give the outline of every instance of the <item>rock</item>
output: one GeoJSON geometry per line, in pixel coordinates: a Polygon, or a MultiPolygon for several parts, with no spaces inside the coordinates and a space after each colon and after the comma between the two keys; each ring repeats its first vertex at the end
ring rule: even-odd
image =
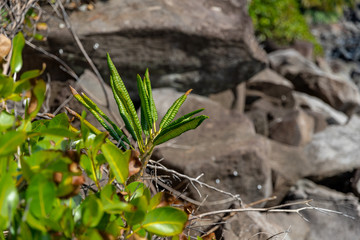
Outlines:
{"type": "MultiPolygon", "coordinates": [[[[232,113],[219,104],[204,97],[198,96],[194,94],[190,94],[183,106],[180,110],[180,114],[184,114],[201,107],[205,108],[204,114],[210,117],[198,128],[195,131],[187,132],[175,140],[159,146],[155,154],[159,158],[164,158],[163,164],[171,168],[175,169],[192,177],[196,177],[203,173],[205,174],[200,180],[218,188],[237,194],[246,202],[258,200],[271,195],[271,171],[266,161],[267,151],[268,147],[265,139],[256,136],[253,125],[245,115],[232,113]]],[[[180,94],[170,89],[155,89],[153,95],[159,111],[159,117],[164,114],[167,109],[180,94]]],[[[199,187],[203,197],[208,195],[207,201],[211,201],[228,198],[229,197],[203,187],[199,187]]],[[[198,194],[192,189],[192,196],[198,198],[198,194]]],[[[225,208],[229,206],[223,204],[216,206],[225,208]]]]}
{"type": "MultiPolygon", "coordinates": [[[[70,19],[85,48],[90,55],[102,74],[107,80],[109,73],[106,61],[106,53],[109,52],[114,63],[132,95],[136,95],[136,74],[143,74],[146,68],[150,69],[151,78],[154,87],[172,87],[182,91],[192,88],[194,92],[206,95],[232,88],[251,77],[263,68],[268,59],[254,37],[251,19],[247,12],[247,0],[229,0],[225,1],[207,0],[194,1],[190,0],[177,1],[173,0],[131,0],[127,1],[113,0],[111,1],[96,1],[94,10],[87,12],[74,12],[70,15],[70,19]]],[[[54,25],[49,27],[48,44],[47,50],[58,53],[61,48],[62,57],[79,72],[86,63],[70,35],[54,25]]]]}
{"type": "MultiPolygon", "coordinates": [[[[327,213],[323,211],[312,210],[302,211],[301,213],[304,218],[308,220],[307,224],[309,225],[310,231],[305,240],[316,240],[320,239],[335,240],[341,239],[348,240],[358,239],[360,235],[360,228],[357,226],[360,219],[360,206],[357,198],[351,194],[345,194],[317,185],[310,181],[305,179],[299,181],[289,194],[289,199],[296,201],[304,199],[313,199],[310,205],[317,207],[341,212],[345,215],[341,215],[333,213],[327,213]]],[[[298,227],[295,222],[292,228],[296,228],[298,227]]],[[[293,206],[294,209],[297,206],[293,206]]]]}
{"type": "Polygon", "coordinates": [[[288,80],[284,78],[283,77],[272,70],[267,68],[254,76],[246,83],[248,89],[260,91],[264,93],[269,96],[275,97],[281,99],[289,95],[289,94],[293,89],[294,87],[292,83],[288,80]]]}
{"type": "Polygon", "coordinates": [[[311,110],[305,109],[306,114],[313,118],[314,122],[314,127],[313,132],[315,133],[320,132],[326,129],[329,124],[328,123],[326,118],[321,114],[317,112],[315,112],[311,110]]]}
{"type": "Polygon", "coordinates": [[[332,107],[325,103],[321,100],[315,97],[308,95],[309,94],[294,91],[293,96],[295,100],[297,106],[303,108],[312,110],[314,112],[320,113],[328,119],[330,118],[334,119],[337,123],[342,125],[346,123],[348,121],[348,117],[343,113],[332,108],[332,107]]]}
{"type": "Polygon", "coordinates": [[[353,192],[356,196],[360,197],[360,169],[357,169],[355,172],[355,173],[352,179],[350,180],[352,180],[352,184],[351,184],[353,192]]]}
{"type": "Polygon", "coordinates": [[[273,196],[277,196],[277,199],[267,203],[268,207],[277,205],[281,203],[291,187],[300,179],[310,174],[312,167],[312,163],[306,156],[302,147],[298,147],[286,145],[272,140],[267,140],[270,147],[269,154],[267,155],[269,160],[269,164],[272,170],[273,186],[273,196]]]}
{"type": "Polygon", "coordinates": [[[240,113],[244,112],[245,107],[246,89],[246,84],[244,83],[240,83],[239,85],[232,89],[226,90],[222,92],[214,94],[210,94],[209,97],[210,99],[220,103],[222,105],[226,108],[238,111],[240,113]]]}
{"type": "Polygon", "coordinates": [[[265,112],[261,110],[253,110],[247,112],[246,115],[251,120],[254,125],[256,133],[262,135],[266,137],[269,135],[269,123],[268,121],[266,112],[265,112]]]}
{"type": "Polygon", "coordinates": [[[281,240],[281,239],[288,240],[293,239],[300,240],[295,238],[291,238],[288,234],[285,233],[288,227],[283,228],[276,224],[268,220],[268,216],[263,215],[257,212],[247,212],[243,213],[239,213],[226,222],[223,230],[223,234],[224,240],[234,240],[253,239],[264,240],[268,239],[281,240]]]}
{"type": "Polygon", "coordinates": [[[298,146],[304,145],[310,141],[312,137],[314,130],[314,119],[307,114],[301,110],[291,110],[282,118],[278,118],[271,124],[270,129],[269,136],[270,138],[279,142],[284,143],[289,145],[298,146]]]}
{"type": "Polygon", "coordinates": [[[312,175],[324,178],[330,176],[335,175],[342,172],[351,171],[356,168],[360,168],[360,162],[358,157],[360,154],[359,149],[360,135],[355,133],[360,132],[360,117],[354,115],[349,122],[349,123],[343,126],[330,126],[323,131],[314,135],[312,140],[305,148],[306,157],[312,162],[312,175]]]}
{"type": "Polygon", "coordinates": [[[342,78],[324,72],[312,62],[300,55],[297,51],[289,49],[290,50],[283,50],[272,52],[269,56],[270,63],[272,68],[293,83],[296,91],[304,92],[310,95],[318,97],[336,109],[345,112],[349,112],[355,107],[359,106],[360,102],[360,95],[355,84],[342,78]]]}

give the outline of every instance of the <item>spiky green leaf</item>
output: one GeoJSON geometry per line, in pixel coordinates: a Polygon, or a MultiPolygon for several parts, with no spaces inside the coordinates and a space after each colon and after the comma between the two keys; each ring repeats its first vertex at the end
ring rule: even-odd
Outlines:
{"type": "Polygon", "coordinates": [[[159,119],[158,118],[157,112],[154,100],[152,94],[151,82],[150,81],[149,72],[147,68],[146,70],[144,80],[145,85],[147,93],[148,93],[148,97],[150,102],[150,106],[151,112],[153,118],[153,122],[155,122],[159,119]]]}
{"type": "Polygon", "coordinates": [[[142,131],[139,118],[138,117],[134,106],[132,102],[124,84],[113,63],[108,53],[107,55],[107,60],[111,75],[110,81],[113,81],[113,87],[114,95],[116,94],[120,100],[124,109],[126,111],[128,119],[132,126],[135,132],[136,136],[138,140],[142,139],[142,131]]]}
{"type": "Polygon", "coordinates": [[[142,122],[141,122],[143,130],[149,131],[151,127],[153,124],[153,119],[151,115],[150,101],[149,100],[147,91],[144,83],[139,75],[137,75],[137,83],[139,95],[141,102],[141,116],[142,122]]]}
{"type": "Polygon", "coordinates": [[[168,110],[167,112],[161,121],[160,126],[159,124],[160,129],[162,128],[166,128],[169,124],[175,117],[179,109],[186,99],[188,94],[192,91],[191,89],[188,91],[176,100],[168,110]]]}
{"type": "Polygon", "coordinates": [[[185,120],[181,122],[167,127],[163,129],[162,130],[158,136],[154,139],[154,145],[158,145],[178,136],[187,131],[190,130],[197,128],[204,120],[208,118],[207,116],[202,115],[194,118],[188,119],[185,120]]]}

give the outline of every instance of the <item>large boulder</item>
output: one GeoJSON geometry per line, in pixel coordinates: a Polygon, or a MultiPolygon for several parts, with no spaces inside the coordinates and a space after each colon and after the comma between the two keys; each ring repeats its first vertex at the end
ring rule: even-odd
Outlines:
{"type": "Polygon", "coordinates": [[[305,148],[305,153],[307,157],[312,163],[312,171],[311,175],[316,176],[320,178],[332,176],[343,172],[350,171],[360,167],[360,163],[359,159],[360,151],[359,149],[360,135],[356,133],[360,133],[360,117],[354,115],[349,122],[349,123],[343,126],[330,126],[323,131],[314,135],[312,140],[305,148]]]}
{"type": "Polygon", "coordinates": [[[359,106],[360,102],[360,95],[356,86],[353,82],[347,80],[335,75],[323,71],[312,62],[293,49],[287,49],[274,52],[269,55],[270,64],[272,68],[293,83],[296,91],[304,92],[310,95],[318,97],[336,109],[348,113],[352,113],[354,108],[359,106]]]}
{"type": "MultiPolygon", "coordinates": [[[[203,173],[205,174],[199,180],[216,187],[240,196],[245,203],[261,199],[270,196],[272,191],[271,182],[271,170],[267,161],[268,149],[268,145],[265,139],[255,135],[254,127],[248,118],[244,115],[226,109],[218,103],[201,96],[190,94],[187,100],[182,107],[179,114],[184,114],[199,108],[205,108],[204,114],[209,116],[210,118],[204,121],[200,127],[193,131],[187,132],[175,139],[159,146],[157,152],[155,153],[156,157],[165,159],[161,162],[169,167],[195,178],[203,173]]],[[[171,89],[155,89],[153,93],[160,117],[165,114],[166,110],[172,103],[181,94],[171,89]]],[[[226,195],[220,194],[215,191],[198,185],[199,190],[203,197],[208,195],[207,201],[215,201],[228,198],[226,195]]],[[[193,197],[198,198],[197,192],[193,190],[193,197]]],[[[222,204],[215,207],[228,207],[229,205],[222,204]]]]}
{"type": "MultiPolygon", "coordinates": [[[[247,12],[247,0],[229,0],[225,1],[207,0],[184,0],[180,1],[172,0],[133,0],[127,1],[114,0],[110,1],[97,1],[94,10],[86,12],[77,11],[70,14],[70,19],[85,48],[103,75],[107,77],[109,73],[106,61],[106,53],[109,52],[115,65],[128,86],[131,93],[135,94],[136,84],[136,74],[144,73],[149,67],[154,87],[173,87],[179,90],[183,91],[193,88],[195,93],[208,94],[236,87],[237,84],[250,78],[265,66],[267,59],[266,55],[258,45],[253,33],[253,28],[251,20],[247,12]]],[[[47,49],[51,52],[58,53],[61,48],[61,56],[77,71],[81,71],[85,62],[71,36],[66,29],[59,29],[58,25],[54,24],[49,29],[47,49]]]]}
{"type": "MultiPolygon", "coordinates": [[[[327,209],[343,213],[339,214],[314,209],[312,210],[302,211],[301,214],[307,221],[310,231],[307,233],[306,240],[318,240],[320,239],[335,240],[341,239],[348,240],[358,239],[360,235],[359,221],[360,217],[360,206],[357,198],[352,194],[344,194],[316,184],[308,180],[299,180],[289,194],[289,202],[294,201],[298,201],[312,199],[311,205],[320,208],[327,209]]],[[[287,227],[292,223],[292,229],[302,227],[303,223],[299,221],[306,221],[300,217],[298,218],[300,225],[295,222],[284,222],[283,227],[287,227]]],[[[289,218],[284,214],[279,214],[277,218],[289,218]]],[[[291,208],[298,208],[299,206],[294,206],[291,208]]],[[[278,220],[277,224],[281,224],[278,220]]]]}

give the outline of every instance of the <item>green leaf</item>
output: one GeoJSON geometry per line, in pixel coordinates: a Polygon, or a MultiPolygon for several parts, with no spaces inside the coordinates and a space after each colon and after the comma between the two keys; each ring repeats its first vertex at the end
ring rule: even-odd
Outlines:
{"type": "Polygon", "coordinates": [[[30,118],[30,119],[36,116],[36,115],[40,110],[45,99],[46,85],[44,81],[42,80],[40,80],[36,82],[36,84],[32,90],[32,95],[30,99],[30,102],[27,108],[26,113],[28,114],[28,118],[30,118]]]}
{"type": "Polygon", "coordinates": [[[148,93],[148,97],[150,101],[150,104],[151,114],[153,118],[153,122],[155,122],[159,119],[158,118],[157,112],[154,100],[152,94],[151,82],[150,81],[149,73],[148,69],[146,69],[145,76],[144,80],[147,93],[148,93]]]}
{"type": "Polygon", "coordinates": [[[204,108],[200,109],[199,109],[189,113],[181,117],[170,123],[167,127],[169,127],[184,121],[185,120],[189,119],[190,118],[194,115],[204,110],[204,108]]]}
{"type": "MultiPolygon", "coordinates": [[[[89,110],[91,109],[94,111],[106,120],[112,127],[112,130],[105,122],[104,124],[98,120],[104,127],[107,131],[108,130],[111,135],[118,141],[122,139],[129,144],[131,144],[130,143],[126,136],[120,128],[112,121],[110,119],[92,100],[83,93],[82,94],[83,99],[90,108],[89,110]]],[[[126,148],[124,144],[123,146],[125,148],[126,148]]]]}
{"type": "Polygon", "coordinates": [[[92,195],[85,200],[81,206],[82,212],[82,221],[85,226],[90,227],[96,227],[100,221],[104,213],[102,204],[100,200],[98,199],[93,195],[92,195]]]}
{"type": "Polygon", "coordinates": [[[141,114],[142,122],[141,122],[143,130],[149,131],[151,128],[153,124],[153,119],[151,114],[150,101],[148,97],[148,94],[145,87],[144,83],[139,75],[137,75],[137,84],[139,95],[141,102],[141,114]]]}
{"type": "Polygon", "coordinates": [[[14,181],[11,176],[11,173],[6,173],[0,177],[0,227],[0,231],[6,229],[9,225],[12,220],[19,201],[19,198],[17,190],[14,181]]]}
{"type": "Polygon", "coordinates": [[[146,196],[142,196],[131,200],[130,203],[136,207],[136,211],[134,212],[125,212],[124,215],[128,225],[131,226],[133,226],[142,222],[146,214],[148,203],[146,196]]]}
{"type": "Polygon", "coordinates": [[[182,105],[186,99],[188,94],[193,90],[191,89],[188,91],[176,100],[171,107],[170,107],[165,115],[161,121],[159,127],[161,128],[159,129],[167,127],[169,123],[173,120],[177,113],[179,109],[182,105]]]}
{"type": "Polygon", "coordinates": [[[48,230],[44,227],[43,223],[33,216],[31,212],[27,212],[27,213],[23,215],[27,216],[25,218],[26,223],[27,223],[33,228],[42,232],[46,232],[48,230]]]}
{"type": "Polygon", "coordinates": [[[124,212],[134,212],[135,209],[134,206],[128,203],[120,201],[119,197],[117,196],[115,187],[112,185],[106,185],[102,190],[100,194],[101,199],[104,209],[104,211],[110,214],[121,214],[124,212]]]}
{"type": "Polygon", "coordinates": [[[111,73],[110,82],[112,82],[112,87],[114,95],[118,96],[114,98],[119,100],[122,104],[121,108],[119,105],[119,110],[121,111],[125,110],[125,114],[124,112],[120,112],[121,115],[125,115],[130,123],[135,133],[138,140],[142,139],[142,131],[139,119],[132,101],[131,100],[129,95],[124,84],[113,63],[110,58],[109,54],[107,54],[107,59],[109,68],[111,73]]]}
{"type": "Polygon", "coordinates": [[[0,135],[0,156],[4,156],[12,153],[16,151],[18,146],[22,144],[25,140],[26,139],[26,135],[25,132],[19,131],[9,131],[2,135],[0,135]]]}
{"type": "Polygon", "coordinates": [[[104,156],[109,164],[111,170],[115,176],[116,180],[120,183],[124,184],[126,181],[129,173],[128,166],[129,160],[131,155],[131,151],[129,150],[124,152],[119,149],[113,144],[109,143],[104,143],[101,148],[104,155],[104,156]]]}
{"type": "Polygon", "coordinates": [[[158,145],[176,137],[189,130],[191,130],[197,128],[204,120],[208,118],[207,116],[202,115],[194,118],[188,119],[176,124],[174,124],[163,129],[160,133],[154,140],[154,145],[158,145]]]}
{"type": "Polygon", "coordinates": [[[135,181],[131,183],[126,186],[126,190],[129,194],[130,198],[133,199],[138,197],[145,196],[148,202],[150,201],[151,195],[150,191],[149,190],[144,183],[135,181]]]}
{"type": "Polygon", "coordinates": [[[27,71],[21,74],[20,79],[21,80],[33,79],[38,77],[43,74],[43,73],[45,70],[46,65],[44,64],[43,63],[43,67],[40,71],[40,69],[32,70],[27,71]]]}
{"type": "Polygon", "coordinates": [[[161,202],[163,196],[163,192],[158,192],[156,195],[151,198],[148,209],[149,210],[155,209],[161,202]]]}
{"type": "Polygon", "coordinates": [[[61,137],[68,138],[72,139],[76,137],[78,134],[71,131],[67,129],[61,128],[45,128],[47,129],[42,129],[39,131],[38,132],[39,134],[44,135],[56,136],[61,137]]]}
{"type": "Polygon", "coordinates": [[[142,224],[143,228],[150,232],[160,236],[171,236],[179,234],[183,231],[185,224],[187,221],[187,217],[186,213],[177,208],[169,207],[160,207],[162,208],[157,208],[148,212],[142,224]]]}
{"type": "Polygon", "coordinates": [[[28,188],[26,192],[26,197],[27,201],[30,205],[29,206],[30,211],[35,217],[40,218],[42,217],[45,218],[47,217],[52,209],[52,206],[55,199],[55,184],[47,179],[42,175],[39,174],[34,176],[31,180],[28,188]]]}
{"type": "Polygon", "coordinates": [[[10,63],[11,70],[11,74],[18,72],[21,70],[23,64],[22,57],[22,51],[25,44],[25,40],[23,35],[21,31],[13,38],[12,45],[13,43],[13,46],[12,55],[10,63]]]}
{"type": "Polygon", "coordinates": [[[6,76],[2,74],[0,74],[0,98],[5,98],[12,94],[13,90],[14,82],[13,78],[6,76]]]}
{"type": "Polygon", "coordinates": [[[68,129],[69,127],[69,119],[66,113],[60,113],[50,120],[49,123],[48,127],[51,128],[61,128],[68,129]]]}
{"type": "Polygon", "coordinates": [[[7,111],[4,111],[0,112],[0,131],[2,131],[10,128],[14,126],[15,126],[15,116],[6,112],[7,111]]]}

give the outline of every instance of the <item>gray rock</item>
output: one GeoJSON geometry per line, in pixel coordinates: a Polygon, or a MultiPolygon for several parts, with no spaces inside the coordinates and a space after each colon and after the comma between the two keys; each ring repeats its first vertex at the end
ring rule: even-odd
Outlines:
{"type": "Polygon", "coordinates": [[[218,93],[208,95],[210,99],[215,101],[218,102],[225,107],[225,108],[230,109],[237,111],[241,113],[244,112],[245,107],[246,91],[246,86],[245,82],[237,85],[236,88],[231,89],[220,92],[218,93]]]}
{"type": "Polygon", "coordinates": [[[288,227],[284,228],[280,226],[275,223],[268,220],[268,216],[263,215],[257,212],[246,212],[244,213],[240,213],[236,215],[226,222],[223,231],[223,236],[225,240],[235,240],[252,239],[264,240],[268,239],[281,240],[289,240],[294,239],[298,240],[300,239],[292,238],[287,234],[285,233],[288,227]]]}
{"type": "Polygon", "coordinates": [[[309,94],[294,91],[292,94],[298,107],[307,108],[315,112],[319,113],[323,115],[327,118],[331,118],[333,119],[340,124],[344,124],[348,121],[348,117],[343,113],[339,111],[336,110],[318,98],[308,95],[309,94]]]}
{"type": "MultiPolygon", "coordinates": [[[[94,10],[86,12],[74,12],[70,15],[70,19],[83,44],[102,74],[107,80],[109,72],[106,61],[106,53],[109,52],[115,65],[132,95],[136,93],[136,74],[143,74],[149,67],[154,87],[173,87],[184,92],[192,87],[196,93],[205,94],[213,93],[235,87],[239,83],[245,81],[264,68],[267,61],[266,55],[259,46],[254,36],[251,20],[247,12],[247,0],[229,0],[220,2],[215,0],[200,0],[196,1],[188,0],[177,1],[173,0],[131,0],[127,1],[117,0],[110,1],[97,1],[94,10]]],[[[62,57],[78,71],[86,64],[72,38],[65,30],[59,30],[56,25],[49,27],[50,31],[48,37],[48,51],[57,53],[62,48],[62,57]]]]}
{"type": "Polygon", "coordinates": [[[277,119],[271,124],[270,129],[269,137],[274,140],[283,143],[290,145],[297,146],[305,145],[306,143],[310,142],[314,131],[314,119],[305,112],[301,110],[293,110],[288,112],[285,116],[277,119]]]}
{"type": "Polygon", "coordinates": [[[323,71],[312,62],[305,58],[300,54],[297,51],[289,49],[290,50],[282,50],[270,53],[269,58],[272,68],[283,76],[291,81],[295,85],[295,90],[315,96],[321,99],[336,109],[345,112],[352,112],[355,107],[359,106],[360,102],[360,95],[356,86],[354,83],[334,75],[332,75],[323,71]]]}
{"type": "Polygon", "coordinates": [[[247,82],[247,88],[260,91],[266,94],[267,95],[278,98],[282,98],[287,96],[294,88],[293,84],[291,82],[272,70],[267,68],[254,76],[247,82]]]}
{"type": "Polygon", "coordinates": [[[305,148],[306,157],[312,162],[312,173],[314,176],[323,177],[331,176],[339,173],[352,170],[360,167],[359,154],[360,156],[359,146],[360,138],[360,134],[356,134],[360,131],[360,119],[358,116],[354,115],[346,126],[330,126],[325,130],[314,135],[312,140],[305,148]]]}
{"type": "MultiPolygon", "coordinates": [[[[308,240],[317,240],[321,239],[334,240],[342,239],[343,240],[349,240],[358,239],[360,235],[359,221],[360,219],[360,206],[358,200],[354,195],[341,193],[316,184],[306,179],[299,181],[291,191],[289,195],[293,200],[298,201],[304,199],[313,199],[311,204],[316,207],[342,212],[345,215],[334,214],[336,213],[325,213],[322,211],[312,210],[302,211],[301,213],[308,221],[310,231],[305,239],[308,240]],[[351,217],[343,216],[346,215],[351,217]]],[[[300,227],[303,223],[299,227],[295,222],[292,228],[300,227]]],[[[299,221],[303,221],[300,218],[299,221]]]]}
{"type": "MultiPolygon", "coordinates": [[[[246,202],[255,201],[270,196],[272,191],[271,184],[271,170],[266,160],[267,153],[268,148],[266,140],[255,135],[254,127],[248,118],[244,115],[236,113],[224,108],[220,104],[203,97],[194,94],[190,94],[184,105],[180,110],[180,114],[184,114],[201,107],[206,109],[204,113],[210,117],[198,128],[194,131],[185,133],[175,140],[159,146],[155,155],[160,158],[164,158],[163,164],[180,171],[192,177],[196,177],[203,173],[205,174],[200,180],[221,189],[237,194],[246,202]]],[[[170,89],[154,90],[155,103],[158,107],[159,117],[164,114],[167,109],[175,99],[181,95],[170,89]]],[[[220,195],[216,192],[203,187],[199,187],[203,197],[208,195],[207,201],[211,201],[228,198],[228,196],[220,195]]],[[[192,189],[192,196],[199,198],[198,194],[192,189]]],[[[219,205],[215,207],[229,207],[224,205],[219,205]]]]}

